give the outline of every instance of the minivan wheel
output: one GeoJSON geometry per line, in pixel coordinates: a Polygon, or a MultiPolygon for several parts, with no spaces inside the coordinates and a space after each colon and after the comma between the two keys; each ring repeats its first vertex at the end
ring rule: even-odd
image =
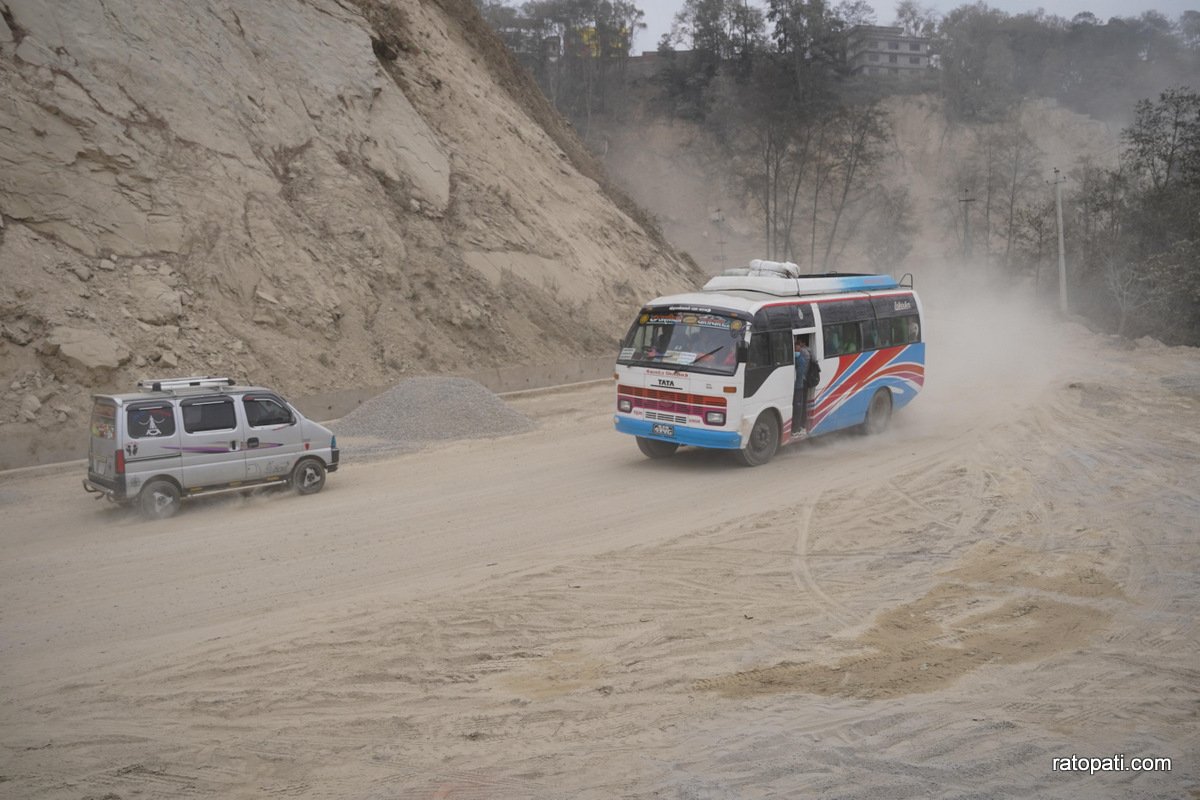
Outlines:
{"type": "Polygon", "coordinates": [[[181,494],[179,489],[173,482],[163,479],[156,479],[147,483],[138,495],[137,504],[142,515],[149,519],[165,519],[171,517],[178,511],[181,504],[181,494]]]}
{"type": "Polygon", "coordinates": [[[864,434],[873,435],[882,433],[888,428],[892,414],[893,407],[891,393],[889,389],[879,389],[871,398],[866,417],[861,429],[864,434]]]}
{"type": "Polygon", "coordinates": [[[735,451],[742,464],[746,466],[757,466],[767,463],[775,454],[778,448],[780,439],[780,425],[774,414],[769,411],[764,411],[756,420],[751,430],[745,447],[735,451]]]}
{"type": "Polygon", "coordinates": [[[318,459],[309,458],[299,461],[292,472],[291,483],[296,492],[302,495],[315,494],[323,488],[326,478],[326,470],[324,466],[318,459]]]}
{"type": "Polygon", "coordinates": [[[654,459],[660,459],[669,457],[675,453],[678,448],[678,444],[676,443],[642,437],[636,437],[638,447],[643,454],[649,458],[654,459]]]}

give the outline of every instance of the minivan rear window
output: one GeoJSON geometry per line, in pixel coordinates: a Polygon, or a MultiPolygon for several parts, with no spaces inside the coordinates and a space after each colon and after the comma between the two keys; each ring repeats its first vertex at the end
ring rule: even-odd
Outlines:
{"type": "Polygon", "coordinates": [[[236,419],[233,402],[230,398],[220,400],[204,400],[188,403],[182,406],[184,428],[187,433],[197,433],[220,430],[227,430],[236,428],[236,419]]]}
{"type": "Polygon", "coordinates": [[[165,437],[173,436],[176,431],[176,424],[173,406],[169,403],[163,402],[133,405],[127,410],[126,427],[128,437],[137,439],[165,437]]]}

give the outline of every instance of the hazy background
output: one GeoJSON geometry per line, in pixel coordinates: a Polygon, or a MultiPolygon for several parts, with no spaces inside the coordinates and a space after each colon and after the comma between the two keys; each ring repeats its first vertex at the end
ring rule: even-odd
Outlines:
{"type": "MultiPolygon", "coordinates": [[[[1046,13],[1070,19],[1079,12],[1089,11],[1102,21],[1114,16],[1138,16],[1146,11],[1154,10],[1176,19],[1184,10],[1200,8],[1200,4],[1186,0],[1164,0],[1152,3],[1140,2],[1131,3],[1118,0],[1097,0],[1093,2],[1016,2],[1012,0],[986,3],[988,6],[1014,15],[1043,9],[1046,13]]],[[[647,27],[636,36],[633,51],[654,50],[663,34],[669,32],[675,15],[682,6],[681,0],[651,0],[640,5],[644,13],[644,21],[647,27]]],[[[875,10],[877,24],[886,25],[893,21],[895,3],[876,2],[871,4],[875,10]]],[[[936,0],[921,5],[930,7],[943,14],[963,4],[949,0],[936,0]]],[[[753,6],[765,7],[761,2],[751,2],[753,6]]]]}

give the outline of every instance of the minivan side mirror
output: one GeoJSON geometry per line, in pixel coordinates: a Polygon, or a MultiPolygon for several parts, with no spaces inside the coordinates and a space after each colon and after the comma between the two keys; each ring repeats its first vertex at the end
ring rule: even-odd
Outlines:
{"type": "Polygon", "coordinates": [[[739,341],[737,344],[736,358],[738,363],[745,363],[748,361],[749,353],[749,345],[744,341],[739,341]]]}

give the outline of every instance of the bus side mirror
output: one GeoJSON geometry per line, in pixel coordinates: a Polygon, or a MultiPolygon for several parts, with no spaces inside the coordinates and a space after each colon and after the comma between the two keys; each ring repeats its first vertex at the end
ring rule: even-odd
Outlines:
{"type": "Polygon", "coordinates": [[[737,346],[736,355],[737,363],[745,363],[748,361],[749,353],[749,347],[747,343],[743,341],[738,341],[737,346]]]}

